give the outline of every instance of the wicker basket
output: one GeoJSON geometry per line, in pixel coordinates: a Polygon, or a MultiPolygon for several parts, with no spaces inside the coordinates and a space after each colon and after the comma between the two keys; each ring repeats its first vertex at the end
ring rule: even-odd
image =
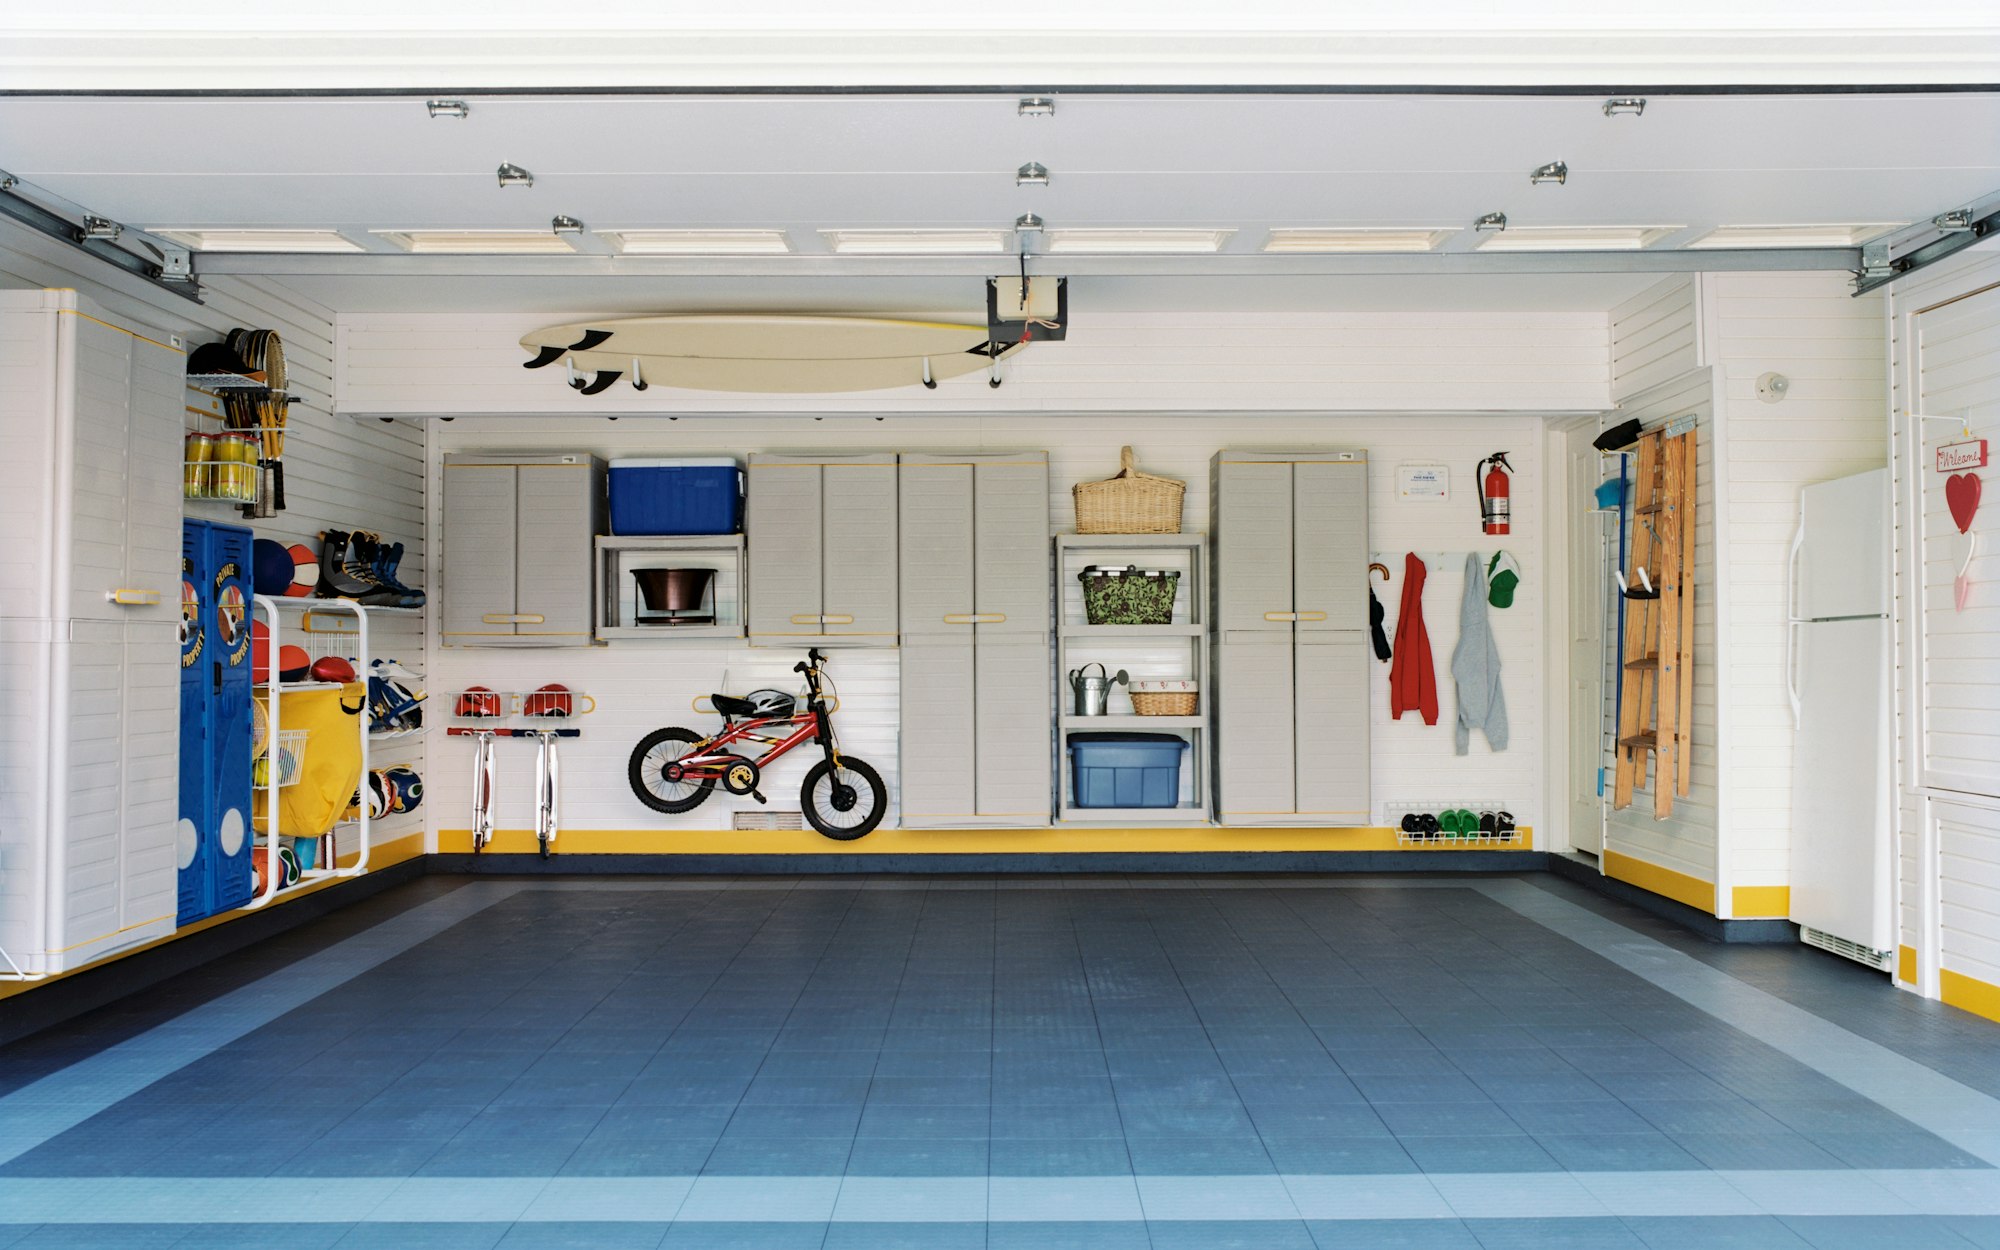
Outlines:
{"type": "Polygon", "coordinates": [[[1137,470],[1131,446],[1121,448],[1121,472],[1111,479],[1076,484],[1072,489],[1078,534],[1171,534],[1180,532],[1185,483],[1137,470]]]}
{"type": "Polygon", "coordinates": [[[1192,716],[1198,714],[1199,698],[1197,690],[1179,688],[1193,685],[1188,682],[1139,682],[1132,685],[1130,696],[1135,713],[1142,716],[1192,716]],[[1172,687],[1168,689],[1145,689],[1153,686],[1172,687]]]}

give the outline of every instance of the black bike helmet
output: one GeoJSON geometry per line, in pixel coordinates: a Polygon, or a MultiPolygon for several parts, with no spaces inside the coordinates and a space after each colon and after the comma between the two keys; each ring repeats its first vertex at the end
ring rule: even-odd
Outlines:
{"type": "Polygon", "coordinates": [[[764,688],[752,692],[743,698],[752,707],[751,715],[760,718],[781,718],[793,715],[796,702],[795,695],[771,688],[764,688]]]}

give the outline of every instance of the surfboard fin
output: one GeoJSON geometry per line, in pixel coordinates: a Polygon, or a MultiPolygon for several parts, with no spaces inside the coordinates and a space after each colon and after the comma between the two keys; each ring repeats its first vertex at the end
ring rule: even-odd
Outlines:
{"type": "Polygon", "coordinates": [[[554,363],[561,358],[567,349],[562,347],[544,346],[533,359],[523,362],[523,367],[529,369],[538,369],[554,363]]]}
{"type": "Polygon", "coordinates": [[[607,389],[617,381],[622,375],[622,371],[599,371],[590,383],[580,388],[580,393],[584,395],[595,395],[607,389]]]}
{"type": "Polygon", "coordinates": [[[600,345],[613,337],[613,331],[595,330],[587,330],[579,340],[564,350],[573,351],[588,351],[600,345]]]}

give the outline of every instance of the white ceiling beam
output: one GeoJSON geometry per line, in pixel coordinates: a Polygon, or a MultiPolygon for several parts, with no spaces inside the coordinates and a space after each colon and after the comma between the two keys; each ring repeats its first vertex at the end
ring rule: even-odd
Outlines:
{"type": "MultiPolygon", "coordinates": [[[[1853,247],[1742,250],[1328,255],[1030,255],[1030,272],[1071,276],[1155,276],[1182,277],[1264,276],[1590,274],[1859,269],[1861,251],[1853,247]]],[[[981,277],[1008,270],[1016,262],[1008,256],[775,256],[649,257],[219,253],[197,256],[196,269],[202,275],[533,278],[586,277],[802,277],[806,278],[981,277]]]]}

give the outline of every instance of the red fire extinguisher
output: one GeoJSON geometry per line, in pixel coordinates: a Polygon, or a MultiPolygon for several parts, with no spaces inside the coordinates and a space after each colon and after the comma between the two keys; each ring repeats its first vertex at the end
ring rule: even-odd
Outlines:
{"type": "Polygon", "coordinates": [[[1478,483],[1483,533],[1487,535],[1507,535],[1511,533],[1510,465],[1506,458],[1508,453],[1502,451],[1481,459],[1475,469],[1475,477],[1478,483]]]}

